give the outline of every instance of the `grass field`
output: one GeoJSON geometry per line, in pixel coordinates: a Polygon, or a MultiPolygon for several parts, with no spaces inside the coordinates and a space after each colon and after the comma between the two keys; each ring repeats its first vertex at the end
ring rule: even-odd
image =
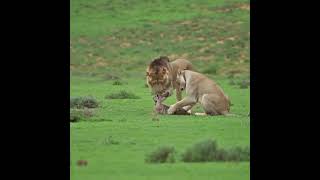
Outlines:
{"type": "MultiPolygon", "coordinates": [[[[70,41],[71,61],[70,71],[71,75],[71,97],[92,96],[99,101],[99,107],[94,109],[91,116],[86,116],[78,122],[70,123],[71,139],[71,164],[70,168],[71,178],[75,180],[88,179],[100,180],[105,179],[202,179],[250,179],[250,162],[223,162],[185,163],[179,160],[181,154],[193,144],[199,141],[210,138],[217,140],[219,147],[228,148],[236,146],[250,146],[250,121],[247,116],[250,106],[250,89],[248,85],[250,74],[250,8],[248,0],[121,0],[71,0],[71,37],[70,41]],[[226,117],[220,116],[211,117],[195,116],[154,116],[153,111],[153,101],[149,90],[145,85],[145,70],[147,65],[151,60],[160,55],[166,55],[173,59],[179,57],[184,57],[191,61],[199,72],[204,73],[217,82],[231,98],[232,102],[231,111],[235,116],[226,117]],[[146,154],[163,145],[174,146],[177,153],[175,163],[149,164],[144,161],[146,154]],[[108,99],[107,96],[124,90],[135,95],[137,99],[108,99]],[[77,166],[77,161],[82,159],[88,162],[87,166],[77,166]]],[[[170,97],[164,104],[171,104],[175,102],[175,97],[170,97]]],[[[202,113],[201,107],[197,106],[193,109],[202,113]]]]}

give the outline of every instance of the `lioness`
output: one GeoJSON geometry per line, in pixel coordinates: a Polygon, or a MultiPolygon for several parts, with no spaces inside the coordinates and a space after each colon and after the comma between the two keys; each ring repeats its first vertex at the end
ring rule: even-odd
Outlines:
{"type": "Polygon", "coordinates": [[[153,95],[158,95],[162,96],[166,98],[172,95],[173,91],[173,89],[176,89],[176,98],[179,102],[182,98],[180,88],[179,89],[180,86],[176,80],[178,71],[185,70],[192,70],[192,64],[188,61],[184,59],[178,59],[174,61],[170,62],[168,57],[164,56],[154,59],[148,66],[146,72],[146,77],[147,83],[151,90],[153,95]]]}
{"type": "Polygon", "coordinates": [[[178,73],[177,78],[179,82],[180,86],[180,90],[186,90],[186,97],[180,101],[170,106],[170,107],[167,111],[168,114],[173,114],[178,108],[183,108],[187,111],[190,110],[198,101],[204,109],[206,115],[227,115],[230,110],[230,102],[228,96],[226,96],[221,88],[213,81],[204,75],[199,73],[187,70],[183,70],[178,73]]]}

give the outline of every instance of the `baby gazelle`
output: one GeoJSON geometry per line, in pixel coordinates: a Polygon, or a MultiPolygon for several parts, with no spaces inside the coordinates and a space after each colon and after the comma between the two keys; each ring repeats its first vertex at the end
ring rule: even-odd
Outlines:
{"type": "MultiPolygon", "coordinates": [[[[166,98],[158,95],[156,95],[155,97],[154,95],[155,107],[155,112],[159,114],[167,114],[167,110],[169,109],[169,106],[162,104],[162,101],[166,98]]],[[[176,110],[175,113],[172,114],[176,115],[190,115],[190,112],[189,112],[182,108],[180,108],[176,110]]]]}

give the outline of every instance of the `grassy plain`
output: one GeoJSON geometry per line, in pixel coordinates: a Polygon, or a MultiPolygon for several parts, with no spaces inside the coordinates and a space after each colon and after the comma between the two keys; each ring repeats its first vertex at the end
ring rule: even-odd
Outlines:
{"type": "MultiPolygon", "coordinates": [[[[220,147],[229,148],[236,146],[250,146],[250,121],[247,115],[250,107],[250,89],[248,85],[250,74],[250,2],[246,0],[135,0],[71,0],[71,37],[70,42],[71,62],[70,71],[71,77],[70,92],[72,97],[85,96],[91,95],[98,100],[100,106],[92,110],[93,116],[83,118],[78,122],[70,123],[71,139],[71,163],[70,167],[71,179],[92,179],[96,180],[109,179],[173,179],[177,180],[198,179],[233,179],[237,180],[250,178],[250,162],[225,162],[185,163],[180,160],[180,155],[193,144],[204,139],[210,138],[215,139],[220,147]],[[168,55],[171,59],[182,57],[190,60],[198,71],[206,74],[217,82],[231,98],[233,105],[230,110],[235,116],[226,117],[220,116],[211,117],[195,116],[155,116],[152,111],[153,107],[152,97],[149,90],[145,85],[145,70],[147,65],[151,60],[160,55],[168,55]],[[163,145],[174,146],[177,153],[175,163],[155,164],[149,164],[144,162],[146,154],[163,145]],[[111,99],[105,97],[122,91],[131,93],[137,97],[133,99],[111,99]],[[77,160],[83,159],[88,162],[88,166],[77,166],[77,160]]],[[[171,104],[175,102],[175,97],[170,97],[164,104],[171,104]]],[[[201,107],[195,106],[194,111],[202,112],[201,107]]]]}

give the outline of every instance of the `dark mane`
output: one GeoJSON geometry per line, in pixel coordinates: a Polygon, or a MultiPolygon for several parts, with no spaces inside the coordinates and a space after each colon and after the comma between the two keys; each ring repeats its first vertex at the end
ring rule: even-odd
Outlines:
{"type": "Polygon", "coordinates": [[[168,69],[169,58],[165,56],[160,56],[160,57],[155,59],[150,63],[149,67],[153,69],[153,68],[158,69],[158,67],[167,67],[168,69]]]}

